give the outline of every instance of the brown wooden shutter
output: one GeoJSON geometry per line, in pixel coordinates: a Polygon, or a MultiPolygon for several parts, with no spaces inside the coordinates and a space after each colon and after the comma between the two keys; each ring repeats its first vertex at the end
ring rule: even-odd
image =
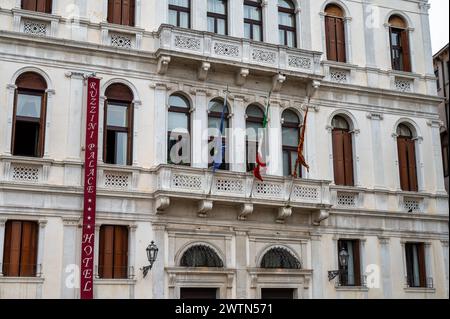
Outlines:
{"type": "Polygon", "coordinates": [[[132,165],[133,157],[133,135],[134,115],[134,109],[133,104],[131,104],[127,107],[129,108],[128,112],[129,116],[128,122],[128,126],[127,147],[127,163],[128,165],[132,165]]]}
{"type": "Polygon", "coordinates": [[[129,0],[130,2],[130,21],[129,25],[131,26],[135,26],[135,0],[129,0]]]}
{"type": "Polygon", "coordinates": [[[361,276],[360,249],[360,241],[358,240],[354,240],[353,243],[353,252],[354,270],[355,286],[361,286],[361,276]]]}
{"type": "Polygon", "coordinates": [[[114,273],[113,278],[127,278],[128,254],[128,231],[126,227],[122,226],[116,226],[114,234],[114,273]]]}
{"type": "Polygon", "coordinates": [[[325,17],[326,27],[326,34],[327,52],[327,56],[328,60],[336,61],[337,59],[336,44],[336,19],[332,17],[325,17]]]}
{"type": "Polygon", "coordinates": [[[114,226],[102,226],[100,232],[100,241],[99,276],[102,278],[113,278],[113,260],[114,238],[114,226]]]}
{"type": "Polygon", "coordinates": [[[45,13],[46,12],[46,8],[47,4],[45,3],[48,1],[44,0],[36,0],[36,11],[39,12],[45,13]]]}
{"type": "Polygon", "coordinates": [[[345,37],[345,29],[343,19],[335,19],[336,23],[336,38],[337,54],[336,54],[338,63],[339,62],[346,62],[346,58],[345,37]]]}
{"type": "Polygon", "coordinates": [[[418,190],[417,175],[416,166],[415,145],[415,141],[409,139],[406,141],[406,145],[408,156],[408,173],[409,187],[409,191],[417,192],[418,190]]]}
{"type": "Polygon", "coordinates": [[[400,179],[401,189],[405,191],[409,191],[409,176],[408,171],[409,171],[408,167],[407,146],[406,138],[400,137],[397,139],[398,153],[398,163],[399,167],[400,179]]]}
{"type": "Polygon", "coordinates": [[[113,17],[114,5],[114,1],[116,0],[108,0],[108,5],[107,22],[109,23],[113,23],[113,17]]]}
{"type": "Polygon", "coordinates": [[[343,132],[344,162],[345,186],[354,186],[353,165],[353,160],[352,139],[352,134],[349,132],[343,132]]]}
{"type": "Polygon", "coordinates": [[[52,12],[52,0],[46,0],[46,7],[45,12],[51,14],[52,12]]]}
{"type": "Polygon", "coordinates": [[[37,246],[37,224],[33,222],[23,222],[22,225],[21,256],[20,261],[20,276],[27,277],[31,277],[36,275],[36,268],[37,246]]]}
{"type": "Polygon", "coordinates": [[[10,236],[9,263],[9,267],[8,271],[5,275],[14,277],[18,277],[20,275],[19,268],[20,264],[21,242],[22,223],[18,221],[13,221],[9,223],[10,227],[10,236]]]}
{"type": "Polygon", "coordinates": [[[38,157],[42,157],[44,156],[45,144],[45,135],[46,119],[47,99],[47,93],[46,93],[42,95],[41,110],[41,114],[39,128],[38,139],[38,150],[37,155],[38,157]]]}
{"type": "Polygon", "coordinates": [[[333,130],[333,159],[334,171],[335,185],[345,185],[345,168],[343,141],[343,132],[340,130],[333,130]]]}
{"type": "Polygon", "coordinates": [[[130,25],[130,0],[122,0],[121,17],[121,24],[126,25],[130,25]]]}
{"type": "Polygon", "coordinates": [[[5,232],[4,250],[3,253],[3,275],[8,276],[10,276],[10,272],[11,266],[10,268],[11,259],[11,255],[12,235],[12,225],[11,221],[6,223],[5,232]]]}
{"type": "Polygon", "coordinates": [[[119,24],[121,24],[121,18],[122,14],[121,13],[122,5],[122,1],[120,0],[114,0],[113,4],[112,17],[112,23],[119,24]]]}
{"type": "Polygon", "coordinates": [[[403,71],[407,72],[411,72],[411,65],[410,50],[409,37],[409,33],[407,30],[403,30],[401,34],[401,43],[403,59],[403,71]]]}
{"type": "Polygon", "coordinates": [[[22,0],[22,9],[27,10],[35,11],[36,9],[36,0],[22,0]]]}
{"type": "Polygon", "coordinates": [[[417,245],[418,258],[419,270],[419,275],[420,285],[421,287],[425,287],[427,286],[426,279],[426,271],[425,252],[425,245],[422,243],[418,244],[417,245]]]}

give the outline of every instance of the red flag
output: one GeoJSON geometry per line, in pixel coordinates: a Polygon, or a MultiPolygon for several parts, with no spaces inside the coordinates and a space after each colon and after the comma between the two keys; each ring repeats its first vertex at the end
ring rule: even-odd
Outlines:
{"type": "Polygon", "coordinates": [[[302,167],[300,165],[304,166],[307,170],[309,173],[309,166],[306,162],[303,152],[304,148],[305,136],[307,120],[308,113],[309,111],[309,110],[308,106],[305,114],[304,123],[302,127],[302,130],[298,147],[297,152],[298,152],[298,156],[296,161],[294,174],[294,178],[297,178],[297,169],[302,167]]]}

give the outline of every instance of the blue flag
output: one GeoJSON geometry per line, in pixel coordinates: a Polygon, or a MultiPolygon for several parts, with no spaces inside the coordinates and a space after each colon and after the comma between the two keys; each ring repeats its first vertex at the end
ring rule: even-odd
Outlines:
{"type": "Polygon", "coordinates": [[[220,137],[216,137],[214,150],[215,152],[213,160],[213,172],[220,168],[221,164],[222,166],[223,155],[225,151],[225,145],[222,140],[222,136],[224,136],[225,112],[226,114],[227,108],[227,99],[228,91],[227,89],[225,96],[223,108],[221,116],[220,129],[220,137]]]}

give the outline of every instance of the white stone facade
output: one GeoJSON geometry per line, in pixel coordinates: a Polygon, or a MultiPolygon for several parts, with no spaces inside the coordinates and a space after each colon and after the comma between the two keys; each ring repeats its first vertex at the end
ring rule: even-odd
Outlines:
{"type": "MultiPolygon", "coordinates": [[[[93,72],[101,79],[101,112],[104,104],[106,88],[113,83],[125,83],[134,94],[133,162],[129,167],[99,163],[97,225],[124,225],[129,227],[128,279],[95,279],[94,295],[98,298],[179,298],[181,287],[215,287],[221,298],[260,298],[262,288],[293,288],[295,298],[448,298],[448,197],[444,187],[440,141],[440,125],[429,30],[427,0],[386,1],[296,0],[297,48],[278,46],[277,4],[276,0],[263,0],[264,43],[244,39],[242,0],[228,0],[228,37],[207,33],[206,0],[192,0],[191,30],[168,26],[168,0],[136,0],[136,27],[107,24],[107,0],[54,0],[51,15],[21,10],[19,0],[0,0],[0,263],[3,258],[5,224],[7,220],[31,220],[39,222],[38,275],[32,278],[0,276],[0,298],[79,298],[76,269],[80,262],[83,185],[84,133],[86,102],[83,76],[93,72]],[[213,174],[202,159],[208,151],[200,133],[207,127],[208,102],[222,95],[227,86],[230,91],[231,127],[245,129],[245,109],[253,102],[265,105],[268,92],[272,89],[269,146],[271,159],[264,184],[254,180],[252,174],[245,172],[245,139],[239,135],[230,140],[231,171],[213,174]],[[11,137],[16,79],[26,71],[39,72],[47,82],[47,111],[43,159],[11,156],[11,137]],[[282,112],[289,107],[303,116],[306,104],[310,107],[305,152],[311,170],[298,180],[282,177],[281,134],[282,112]],[[192,167],[167,166],[167,112],[169,95],[180,92],[189,99],[192,109],[192,167]],[[355,187],[346,187],[334,185],[331,119],[340,113],[352,126],[355,187]],[[361,274],[372,280],[367,287],[338,287],[326,277],[328,271],[338,269],[338,239],[360,240],[361,274]],[[413,127],[417,153],[418,192],[403,192],[400,187],[396,137],[396,129],[401,122],[413,127]],[[329,3],[335,3],[344,8],[347,63],[327,62],[325,53],[324,8],[329,3]],[[393,13],[399,14],[409,23],[412,73],[393,71],[391,67],[388,18],[393,13]],[[406,288],[405,242],[424,242],[427,276],[435,282],[432,288],[406,288]],[[219,269],[186,269],[178,265],[183,251],[197,242],[212,247],[223,260],[224,267],[219,269]],[[259,268],[262,256],[270,247],[285,247],[302,262],[302,269],[277,272],[259,268]],[[159,246],[159,256],[149,275],[144,279],[140,268],[148,264],[145,249],[152,240],[159,246]]],[[[100,137],[104,132],[102,111],[100,117],[100,137]]]]}

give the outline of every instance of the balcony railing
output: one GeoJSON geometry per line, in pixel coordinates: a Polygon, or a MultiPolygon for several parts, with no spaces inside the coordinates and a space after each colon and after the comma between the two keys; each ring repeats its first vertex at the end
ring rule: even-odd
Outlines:
{"type": "Polygon", "coordinates": [[[207,196],[215,200],[245,202],[251,201],[253,203],[262,202],[278,206],[280,205],[315,207],[330,204],[329,186],[330,182],[318,180],[297,179],[269,176],[264,178],[264,182],[255,179],[252,174],[229,172],[219,172],[214,173],[210,170],[185,167],[180,167],[168,165],[161,165],[156,169],[157,179],[157,192],[176,197],[204,198],[207,196]]]}
{"type": "Polygon", "coordinates": [[[424,288],[433,289],[434,287],[434,281],[432,277],[427,277],[424,284],[422,283],[415,283],[416,279],[415,281],[413,278],[406,276],[405,279],[405,287],[408,288],[424,288]]]}
{"type": "Polygon", "coordinates": [[[253,65],[260,67],[265,67],[290,71],[314,75],[322,75],[320,61],[322,54],[321,52],[312,51],[293,48],[261,42],[227,36],[224,36],[202,31],[181,29],[170,25],[162,25],[158,31],[159,46],[160,54],[168,53],[173,54],[185,53],[196,56],[221,60],[226,63],[253,65]]]}
{"type": "Polygon", "coordinates": [[[335,282],[335,286],[338,287],[348,287],[363,288],[367,288],[367,276],[365,275],[361,275],[359,279],[360,280],[358,283],[357,278],[350,278],[348,275],[344,274],[340,274],[335,282]]]}

